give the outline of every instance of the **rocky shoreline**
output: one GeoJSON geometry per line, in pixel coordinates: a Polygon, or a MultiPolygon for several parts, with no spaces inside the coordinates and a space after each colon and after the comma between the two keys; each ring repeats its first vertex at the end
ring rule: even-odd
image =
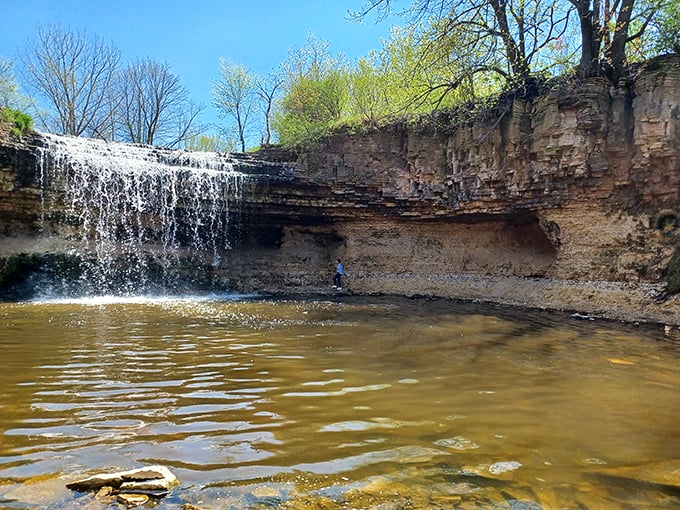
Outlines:
{"type": "Polygon", "coordinates": [[[296,288],[294,292],[279,288],[268,288],[263,291],[281,297],[304,297],[358,295],[389,295],[408,298],[447,299],[512,307],[530,310],[565,312],[584,319],[617,321],[632,324],[644,324],[666,327],[667,332],[680,328],[680,301],[677,296],[667,296],[664,284],[631,284],[611,282],[584,282],[550,279],[482,276],[478,275],[421,275],[407,274],[391,275],[355,274],[346,280],[342,292],[334,291],[328,283],[328,290],[311,287],[296,288]]]}

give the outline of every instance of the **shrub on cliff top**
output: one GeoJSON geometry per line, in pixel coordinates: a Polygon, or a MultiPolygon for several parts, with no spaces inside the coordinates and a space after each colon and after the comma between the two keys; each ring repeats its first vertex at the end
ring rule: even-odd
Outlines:
{"type": "Polygon", "coordinates": [[[11,133],[18,137],[21,137],[33,129],[33,120],[31,116],[18,110],[8,108],[0,109],[0,118],[10,124],[11,133]]]}

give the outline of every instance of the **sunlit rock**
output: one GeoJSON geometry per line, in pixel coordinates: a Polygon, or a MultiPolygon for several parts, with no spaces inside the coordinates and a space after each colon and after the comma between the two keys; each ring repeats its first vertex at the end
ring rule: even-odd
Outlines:
{"type": "Polygon", "coordinates": [[[124,504],[128,507],[135,507],[143,505],[150,501],[150,497],[145,494],[133,494],[121,493],[116,498],[118,502],[124,504]]]}
{"type": "Polygon", "coordinates": [[[461,470],[461,474],[468,476],[478,476],[484,478],[489,478],[503,480],[508,480],[513,478],[513,473],[523,465],[517,461],[501,461],[490,464],[481,464],[474,466],[466,466],[461,470]]]}
{"type": "Polygon", "coordinates": [[[491,464],[488,468],[489,473],[493,475],[501,474],[507,472],[513,471],[520,468],[523,465],[517,461],[505,461],[503,462],[498,462],[491,464]]]}
{"type": "Polygon", "coordinates": [[[434,442],[435,445],[457,450],[461,450],[476,449],[480,446],[469,439],[462,436],[457,436],[455,437],[442,439],[434,442]]]}
{"type": "Polygon", "coordinates": [[[101,493],[102,489],[108,487],[117,492],[124,493],[147,494],[157,497],[166,495],[171,487],[179,483],[176,477],[166,466],[149,466],[142,468],[126,471],[96,475],[66,484],[67,488],[81,492],[94,492],[101,493]]]}

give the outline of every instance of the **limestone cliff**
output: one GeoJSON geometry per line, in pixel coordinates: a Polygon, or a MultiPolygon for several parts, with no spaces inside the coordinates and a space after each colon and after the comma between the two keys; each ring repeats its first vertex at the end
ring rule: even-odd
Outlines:
{"type": "MultiPolygon", "coordinates": [[[[334,258],[343,258],[348,271],[347,288],[356,293],[389,293],[442,296],[573,311],[629,320],[645,320],[680,325],[680,299],[664,294],[668,266],[679,240],[677,212],[680,208],[680,57],[668,57],[644,64],[630,80],[616,88],[602,80],[561,84],[538,96],[504,101],[495,110],[462,124],[442,113],[418,125],[399,124],[362,133],[334,135],[278,173],[277,179],[257,179],[242,198],[239,240],[221,261],[219,269],[233,289],[281,292],[328,292],[334,258]]],[[[39,138],[22,147],[6,143],[0,153],[0,230],[4,255],[39,245],[40,194],[35,176],[31,177],[31,145],[39,144],[39,138]]]]}
{"type": "Polygon", "coordinates": [[[680,59],[673,57],[647,63],[630,81],[615,89],[603,79],[563,85],[532,99],[516,100],[492,114],[464,124],[448,124],[441,116],[418,128],[399,125],[365,134],[338,134],[299,160],[295,171],[299,179],[325,188],[324,211],[333,221],[317,229],[336,238],[326,260],[339,256],[347,260],[352,291],[440,295],[553,308],[564,308],[613,317],[679,322],[677,299],[662,300],[668,263],[678,242],[677,223],[680,168],[680,59]]]}

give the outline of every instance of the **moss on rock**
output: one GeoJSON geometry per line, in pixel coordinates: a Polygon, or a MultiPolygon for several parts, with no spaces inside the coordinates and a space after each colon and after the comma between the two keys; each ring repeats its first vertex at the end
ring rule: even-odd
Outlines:
{"type": "Polygon", "coordinates": [[[19,253],[8,257],[0,257],[0,300],[13,300],[31,297],[36,293],[36,285],[37,281],[45,278],[76,279],[82,274],[81,260],[78,256],[66,254],[54,254],[50,253],[36,254],[19,253]]]}

